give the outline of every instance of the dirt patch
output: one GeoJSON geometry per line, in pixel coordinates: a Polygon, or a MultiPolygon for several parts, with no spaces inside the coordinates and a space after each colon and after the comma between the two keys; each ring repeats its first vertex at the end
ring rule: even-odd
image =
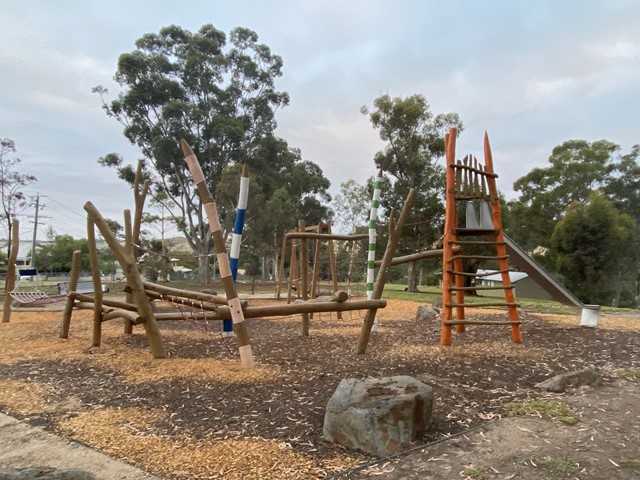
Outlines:
{"type": "MultiPolygon", "coordinates": [[[[249,371],[240,369],[235,342],[197,329],[188,320],[161,324],[162,332],[171,359],[153,360],[142,328],[125,337],[120,323],[105,323],[101,348],[91,348],[91,311],[74,312],[69,340],[58,339],[61,312],[13,312],[11,324],[0,325],[0,408],[3,412],[78,440],[165,478],[321,478],[370,461],[374,458],[344,450],[321,439],[325,404],[343,377],[413,375],[431,385],[436,393],[433,421],[421,443],[436,441],[504,416],[504,404],[545,396],[532,385],[558,373],[590,366],[600,368],[608,388],[617,388],[620,372],[640,369],[640,319],[602,318],[598,329],[579,328],[577,317],[524,313],[523,345],[512,344],[508,327],[468,327],[467,333],[454,336],[453,347],[439,348],[440,325],[413,320],[419,302],[391,301],[386,309],[379,311],[382,329],[372,337],[366,356],[353,354],[364,312],[345,313],[342,321],[333,314],[315,315],[311,322],[311,337],[302,337],[300,316],[248,320],[257,369],[249,371]]],[[[488,310],[469,310],[468,317],[491,318],[504,314],[488,310]]],[[[637,430],[628,429],[630,446],[638,448],[637,430]]],[[[499,467],[483,460],[488,476],[499,467]]],[[[457,470],[450,478],[461,478],[457,470]]]]}

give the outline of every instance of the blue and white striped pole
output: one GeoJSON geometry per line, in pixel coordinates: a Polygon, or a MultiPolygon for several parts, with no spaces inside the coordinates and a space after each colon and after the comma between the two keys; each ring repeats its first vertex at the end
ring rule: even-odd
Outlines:
{"type": "MultiPolygon", "coordinates": [[[[377,233],[378,208],[379,208],[382,183],[382,170],[379,168],[374,185],[374,190],[371,203],[370,214],[368,225],[369,243],[368,247],[367,270],[366,293],[368,301],[372,298],[374,286],[375,272],[375,256],[377,233]]],[[[371,331],[377,331],[379,327],[378,319],[376,315],[371,331]]]]}
{"type": "MultiPolygon", "coordinates": [[[[242,169],[240,184],[240,189],[235,221],[232,233],[232,240],[230,252],[230,265],[233,281],[236,282],[242,234],[244,226],[245,216],[248,198],[249,184],[249,175],[246,163],[242,169]]],[[[228,337],[233,335],[233,323],[231,319],[225,319],[223,322],[223,328],[222,335],[228,337]]]]}

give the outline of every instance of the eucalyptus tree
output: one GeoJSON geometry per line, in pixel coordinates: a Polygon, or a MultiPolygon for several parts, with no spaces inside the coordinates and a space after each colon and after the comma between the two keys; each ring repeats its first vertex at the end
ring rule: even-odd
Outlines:
{"type": "MultiPolygon", "coordinates": [[[[381,96],[374,100],[373,109],[362,107],[361,112],[368,116],[374,128],[378,130],[380,137],[386,144],[383,150],[376,153],[374,157],[375,165],[391,178],[390,187],[382,190],[381,205],[387,210],[392,207],[399,211],[409,190],[415,187],[417,194],[415,204],[400,241],[405,254],[422,249],[438,240],[442,231],[442,218],[444,213],[443,194],[445,185],[444,168],[438,162],[445,154],[444,134],[453,126],[462,132],[462,123],[457,113],[452,113],[433,115],[429,104],[423,95],[416,94],[405,98],[401,97],[392,98],[388,95],[381,96]]],[[[408,291],[416,291],[417,270],[410,267],[408,282],[408,291]]]]}
{"type": "Polygon", "coordinates": [[[527,250],[532,250],[539,246],[548,247],[554,227],[564,214],[568,206],[574,202],[586,204],[592,192],[606,187],[612,179],[616,168],[616,160],[615,153],[619,150],[619,146],[606,140],[590,142],[583,140],[569,140],[554,148],[548,160],[549,166],[541,168],[536,168],[514,182],[514,190],[520,194],[517,200],[509,202],[510,215],[506,231],[527,250]]]}
{"type": "Polygon", "coordinates": [[[619,212],[611,201],[602,192],[592,192],[585,202],[575,201],[569,206],[562,219],[555,225],[551,239],[551,256],[555,260],[557,272],[561,274],[567,286],[584,302],[595,304],[610,304],[614,306],[636,306],[637,273],[640,256],[636,248],[639,238],[638,227],[629,214],[619,212]]]}
{"type": "MultiPolygon", "coordinates": [[[[202,205],[183,162],[178,140],[184,137],[199,158],[209,188],[214,192],[225,168],[230,164],[249,161],[264,140],[271,136],[276,126],[275,111],[289,103],[288,94],[275,89],[275,79],[281,76],[282,59],[272,53],[268,46],[258,43],[258,35],[249,29],[238,27],[231,31],[228,41],[226,34],[208,23],[194,33],[174,25],[163,28],[157,33],[146,34],[136,41],[136,49],[119,57],[115,79],[122,89],[116,99],[108,103],[106,87],[98,86],[93,90],[100,95],[105,113],[123,125],[125,138],[140,148],[145,160],[145,176],[150,182],[152,195],[161,202],[167,198],[166,208],[172,219],[200,260],[199,265],[201,280],[206,282],[209,277],[209,255],[211,247],[211,233],[202,209],[202,205]]],[[[109,154],[98,160],[102,165],[116,168],[121,178],[132,183],[135,170],[116,154],[109,154]]],[[[219,213],[223,220],[228,212],[223,211],[219,213]]]]}
{"type": "MultiPolygon", "coordinates": [[[[36,177],[32,175],[23,173],[17,169],[22,160],[15,156],[17,150],[14,141],[8,138],[0,139],[0,197],[2,204],[2,213],[0,214],[7,231],[7,238],[12,239],[12,218],[24,211],[28,205],[27,198],[23,191],[23,188],[37,181],[36,177]]],[[[11,242],[7,242],[7,256],[10,254],[11,242]]]]}

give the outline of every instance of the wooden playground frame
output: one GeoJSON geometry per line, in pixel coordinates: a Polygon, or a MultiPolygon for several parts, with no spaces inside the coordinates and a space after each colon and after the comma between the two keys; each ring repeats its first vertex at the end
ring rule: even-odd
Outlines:
{"type": "MultiPolygon", "coordinates": [[[[221,321],[231,317],[242,364],[249,369],[253,364],[253,357],[245,319],[302,314],[302,330],[304,335],[309,335],[309,315],[314,313],[365,310],[374,314],[380,308],[384,308],[387,302],[381,296],[383,284],[372,299],[349,301],[346,292],[335,291],[332,297],[308,298],[308,272],[303,271],[301,289],[303,301],[284,305],[250,306],[248,302],[240,300],[228,265],[229,261],[214,200],[207,187],[198,161],[188,144],[182,140],[182,146],[186,162],[204,205],[211,228],[222,282],[226,296],[220,296],[173,288],[144,281],[137,267],[135,251],[138,247],[143,204],[148,190],[147,182],[140,188],[142,163],[139,163],[134,186],[136,209],[133,222],[129,210],[124,211],[125,229],[125,243],[121,245],[96,207],[90,202],[85,203],[84,208],[87,213],[87,229],[94,294],[76,293],[79,275],[80,251],[74,252],[68,293],[59,334],[60,338],[68,338],[73,309],[89,309],[94,311],[92,345],[100,347],[102,335],[102,323],[109,320],[121,318],[125,320],[125,333],[131,333],[132,325],[143,325],[154,358],[167,358],[167,353],[158,325],[159,321],[184,320],[183,313],[155,313],[150,303],[154,300],[163,300],[191,306],[200,310],[190,315],[190,319],[221,321]],[[99,230],[125,274],[127,299],[123,302],[103,298],[99,272],[95,239],[95,227],[99,230]]],[[[379,279],[384,280],[398,241],[400,231],[406,221],[415,194],[412,190],[391,236],[379,273],[379,279]]],[[[352,236],[343,236],[326,233],[307,232],[304,222],[300,221],[297,232],[290,232],[285,237],[285,242],[299,240],[303,244],[310,238],[331,241],[341,239],[353,240],[352,236]]],[[[357,351],[363,353],[371,329],[365,317],[357,351]]],[[[301,265],[308,266],[308,261],[303,254],[301,265]]],[[[319,257],[319,242],[314,257],[319,257]]]]}
{"type": "MultiPolygon", "coordinates": [[[[430,258],[443,258],[445,267],[444,296],[446,303],[442,326],[449,339],[443,345],[449,345],[451,325],[463,323],[451,319],[451,308],[456,305],[451,300],[451,293],[459,286],[456,278],[455,287],[450,265],[454,254],[458,256],[464,242],[449,241],[445,233],[445,248],[441,250],[428,250],[401,257],[394,257],[401,233],[415,200],[415,189],[410,190],[397,221],[394,224],[394,211],[390,213],[388,239],[383,258],[376,262],[368,259],[367,267],[375,265],[378,269],[372,291],[367,292],[367,300],[348,301],[347,292],[339,292],[333,244],[336,240],[349,241],[371,239],[370,235],[332,235],[330,225],[324,224],[308,227],[300,220],[297,229],[284,234],[278,277],[276,298],[280,299],[280,287],[284,270],[285,255],[290,242],[291,262],[286,305],[253,306],[239,298],[231,270],[215,201],[208,188],[199,162],[189,145],[181,140],[184,158],[203,204],[211,230],[222,284],[225,291],[225,297],[175,288],[144,281],[138,269],[136,261],[145,199],[149,189],[148,181],[141,184],[143,163],[139,161],[134,183],[135,212],[132,219],[130,210],[124,210],[125,242],[121,245],[96,207],[89,201],[83,206],[87,214],[87,232],[93,289],[93,295],[77,292],[80,267],[80,251],[73,254],[69,286],[59,334],[60,338],[68,338],[73,309],[89,309],[94,311],[92,345],[101,346],[102,322],[121,318],[125,321],[124,334],[130,334],[134,325],[143,325],[154,358],[167,358],[167,353],[157,321],[184,320],[184,313],[155,313],[150,302],[162,300],[193,307],[198,310],[193,312],[189,319],[222,321],[231,318],[242,365],[249,368],[253,365],[253,355],[245,319],[300,314],[302,318],[302,335],[309,336],[309,317],[315,313],[366,310],[356,348],[356,354],[365,354],[378,309],[385,307],[387,303],[382,296],[389,268],[394,265],[430,258]],[[95,231],[97,227],[124,272],[126,280],[126,298],[124,302],[104,298],[99,270],[95,231]],[[333,296],[315,298],[318,283],[321,243],[328,242],[329,259],[333,296]],[[308,243],[310,239],[316,240],[313,263],[313,272],[309,275],[308,243]],[[291,302],[293,285],[298,278],[301,301],[291,302]],[[298,243],[300,247],[299,275],[297,255],[298,243]]],[[[455,132],[447,136],[447,162],[451,165],[454,150],[455,132]]],[[[448,209],[446,229],[455,227],[455,209],[448,209]]],[[[11,310],[9,298],[5,295],[3,322],[8,322],[11,310]]],[[[7,278],[7,291],[13,287],[14,270],[7,278]]],[[[447,191],[452,193],[453,181],[448,174],[447,191]]],[[[16,249],[11,250],[13,262],[9,259],[9,271],[15,262],[16,249]]],[[[18,238],[18,220],[14,220],[14,240],[18,238]]],[[[464,289],[457,288],[458,302],[462,301],[464,289]]],[[[495,195],[495,181],[492,176],[491,193],[495,195]]],[[[515,327],[517,320],[512,311],[511,325],[515,327]]],[[[499,214],[493,218],[498,226],[499,214]]],[[[514,303],[510,296],[508,306],[514,303]]]]}

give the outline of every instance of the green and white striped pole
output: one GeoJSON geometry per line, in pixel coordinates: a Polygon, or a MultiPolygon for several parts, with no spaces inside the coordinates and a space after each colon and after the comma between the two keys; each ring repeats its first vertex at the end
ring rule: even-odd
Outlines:
{"type": "Polygon", "coordinates": [[[217,256],[218,265],[222,283],[224,287],[235,333],[239,348],[240,359],[243,366],[250,369],[253,365],[253,356],[248,333],[243,312],[231,271],[230,262],[227,253],[217,210],[216,204],[206,183],[204,175],[196,156],[186,141],[181,139],[181,144],[184,155],[184,159],[187,164],[199,195],[204,205],[204,209],[210,226],[217,256]]]}
{"type": "MultiPolygon", "coordinates": [[[[375,256],[377,232],[377,223],[382,183],[382,170],[379,168],[374,184],[374,190],[371,202],[370,215],[368,225],[369,242],[368,246],[367,269],[366,294],[369,301],[372,297],[374,288],[375,270],[375,256]]],[[[376,332],[380,325],[376,316],[372,327],[372,331],[376,332]]]]}

